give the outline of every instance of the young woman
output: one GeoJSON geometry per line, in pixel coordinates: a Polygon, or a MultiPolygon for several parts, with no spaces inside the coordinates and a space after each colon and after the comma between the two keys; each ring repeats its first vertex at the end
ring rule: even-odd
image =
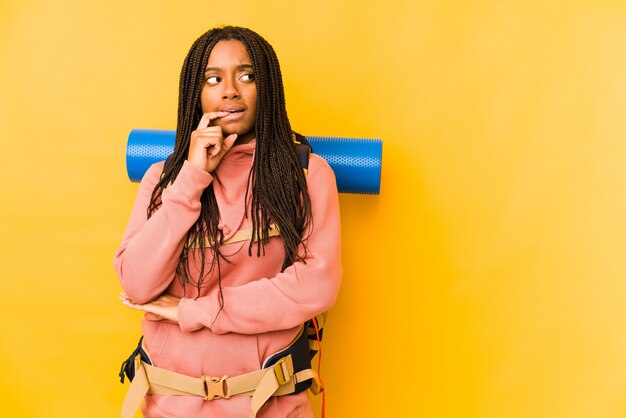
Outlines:
{"type": "MultiPolygon", "coordinates": [[[[205,391],[224,390],[216,396],[158,394],[146,395],[142,410],[145,417],[248,417],[255,401],[250,393],[226,397],[236,382],[219,379],[263,372],[265,360],[295,341],[305,322],[333,306],[341,280],[339,204],[334,173],[323,159],[311,153],[307,175],[299,161],[285,107],[283,86],[278,60],[270,44],[252,30],[238,27],[222,27],[205,32],[192,46],[181,70],[175,150],[167,163],[153,164],[143,178],[122,242],[113,261],[124,290],[121,299],[126,306],[144,311],[143,346],[153,366],[205,382],[205,391]]],[[[305,390],[297,393],[274,396],[262,404],[257,417],[313,417],[305,390]]]]}

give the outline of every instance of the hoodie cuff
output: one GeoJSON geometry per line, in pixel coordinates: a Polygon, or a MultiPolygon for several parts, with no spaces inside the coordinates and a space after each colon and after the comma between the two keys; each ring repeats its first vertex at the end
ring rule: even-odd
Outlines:
{"type": "Polygon", "coordinates": [[[165,189],[172,194],[185,196],[190,200],[199,200],[204,191],[212,181],[213,178],[211,174],[197,167],[188,161],[185,160],[179,173],[174,182],[165,189]]]}

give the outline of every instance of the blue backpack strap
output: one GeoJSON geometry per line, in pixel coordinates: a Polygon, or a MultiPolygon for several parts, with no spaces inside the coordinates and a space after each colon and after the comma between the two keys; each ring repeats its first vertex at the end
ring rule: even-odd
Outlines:
{"type": "Polygon", "coordinates": [[[312,149],[306,137],[295,132],[292,132],[292,139],[295,147],[296,153],[303,168],[306,176],[308,172],[309,159],[312,149]]]}
{"type": "MultiPolygon", "coordinates": [[[[311,369],[311,357],[309,351],[309,343],[307,331],[303,328],[300,334],[290,345],[267,358],[261,368],[266,368],[273,365],[282,358],[291,354],[292,358],[294,374],[303,370],[311,369]]],[[[294,393],[298,393],[306,390],[312,385],[312,380],[308,379],[298,383],[296,383],[294,393]]]]}
{"type": "Polygon", "coordinates": [[[121,384],[124,383],[124,375],[131,381],[133,380],[135,373],[135,359],[138,354],[142,362],[150,365],[152,364],[147,353],[143,349],[142,345],[143,335],[139,340],[137,347],[127,359],[122,363],[119,374],[121,384]]]}

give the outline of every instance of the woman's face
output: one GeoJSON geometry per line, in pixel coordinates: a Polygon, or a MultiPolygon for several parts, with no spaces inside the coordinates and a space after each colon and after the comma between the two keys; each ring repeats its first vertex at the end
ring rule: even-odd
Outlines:
{"type": "Polygon", "coordinates": [[[220,126],[225,136],[235,133],[238,135],[237,144],[250,142],[255,136],[255,129],[257,97],[257,91],[252,64],[251,60],[243,43],[237,40],[221,40],[214,46],[209,57],[200,98],[203,113],[222,111],[231,114],[213,120],[211,125],[220,126]]]}

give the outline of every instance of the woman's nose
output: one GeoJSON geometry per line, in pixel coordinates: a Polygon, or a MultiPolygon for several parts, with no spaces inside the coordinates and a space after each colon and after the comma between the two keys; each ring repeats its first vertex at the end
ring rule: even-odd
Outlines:
{"type": "Polygon", "coordinates": [[[237,98],[239,97],[239,93],[236,85],[234,80],[224,80],[223,85],[224,88],[222,94],[223,99],[230,99],[237,98]]]}

